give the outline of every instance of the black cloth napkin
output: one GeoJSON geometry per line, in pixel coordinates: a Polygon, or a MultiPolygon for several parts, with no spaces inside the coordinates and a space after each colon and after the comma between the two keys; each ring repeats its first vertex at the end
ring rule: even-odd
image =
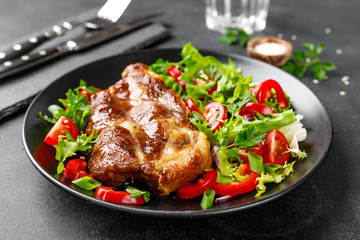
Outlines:
{"type": "Polygon", "coordinates": [[[88,63],[107,57],[147,47],[165,39],[170,36],[169,31],[162,25],[157,23],[153,23],[112,40],[103,44],[79,53],[72,54],[45,64],[39,67],[30,70],[22,74],[0,81],[0,121],[6,117],[20,110],[25,108],[30,104],[32,99],[43,89],[53,81],[70,71],[88,63]]]}

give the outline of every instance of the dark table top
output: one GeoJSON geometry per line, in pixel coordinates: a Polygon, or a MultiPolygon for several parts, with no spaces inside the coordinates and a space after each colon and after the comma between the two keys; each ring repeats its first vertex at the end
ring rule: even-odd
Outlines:
{"type": "MultiPolygon", "coordinates": [[[[290,239],[360,239],[360,193],[359,189],[360,177],[360,168],[358,162],[360,139],[360,134],[358,125],[360,112],[357,88],[360,89],[360,47],[359,14],[360,2],[356,0],[330,0],[326,1],[314,0],[273,0],[270,6],[267,28],[261,35],[282,35],[293,43],[295,49],[300,49],[303,42],[324,43],[325,49],[322,55],[323,59],[333,61],[339,69],[328,74],[328,79],[315,85],[311,76],[307,75],[300,80],[313,91],[325,106],[333,121],[334,135],[331,149],[324,164],[310,179],[293,191],[278,199],[250,210],[226,216],[190,220],[151,218],[125,214],[86,202],[56,187],[42,176],[32,165],[24,150],[21,137],[24,110],[0,121],[0,142],[1,156],[0,179],[2,190],[0,197],[0,239],[199,239],[283,238],[290,239]],[[345,85],[341,79],[345,76],[349,77],[349,85],[345,85]],[[326,33],[325,29],[330,29],[331,33],[326,33]]],[[[204,18],[204,1],[135,0],[124,16],[140,16],[148,13],[163,12],[167,14],[159,21],[167,26],[172,37],[150,47],[155,48],[181,47],[185,43],[190,41],[196,47],[229,53],[246,54],[244,49],[239,46],[228,46],[217,41],[219,34],[206,29],[204,18]]],[[[79,13],[99,7],[102,3],[96,0],[59,1],[25,0],[1,0],[0,5],[0,47],[34,31],[46,28],[51,24],[75,16],[79,13]]],[[[6,100],[0,95],[1,102],[6,100]]],[[[21,90],[13,94],[22,94],[21,90]]],[[[62,69],[64,73],[69,69],[62,69]]]]}

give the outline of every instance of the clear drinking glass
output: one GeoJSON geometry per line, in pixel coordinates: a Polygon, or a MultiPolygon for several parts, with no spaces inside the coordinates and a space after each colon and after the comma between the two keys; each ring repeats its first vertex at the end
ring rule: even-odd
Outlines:
{"type": "Polygon", "coordinates": [[[206,0],[206,8],[205,12],[206,20],[206,24],[209,29],[223,33],[225,33],[227,28],[237,29],[241,29],[251,35],[254,31],[261,31],[265,29],[269,6],[270,0],[206,0]]]}

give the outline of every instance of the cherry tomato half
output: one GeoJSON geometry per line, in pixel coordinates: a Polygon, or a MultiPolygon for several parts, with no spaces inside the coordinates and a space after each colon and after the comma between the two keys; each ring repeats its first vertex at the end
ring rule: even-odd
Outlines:
{"type": "Polygon", "coordinates": [[[290,156],[289,145],[286,138],[283,133],[278,130],[273,130],[269,132],[268,132],[265,138],[265,139],[262,158],[264,163],[280,164],[283,165],[288,160],[290,156]]]}
{"type": "Polygon", "coordinates": [[[211,128],[213,133],[218,129],[223,126],[223,122],[217,121],[220,120],[224,120],[228,119],[227,113],[225,108],[221,103],[217,102],[212,102],[205,106],[205,110],[204,117],[205,119],[208,123],[211,128]]]}
{"type": "Polygon", "coordinates": [[[176,66],[173,66],[168,69],[167,70],[168,75],[173,77],[179,84],[184,92],[186,92],[186,82],[183,80],[178,78],[180,77],[182,73],[181,72],[176,66]]]}
{"type": "Polygon", "coordinates": [[[231,196],[243,194],[251,191],[255,189],[257,185],[256,179],[261,176],[260,175],[250,170],[249,162],[245,164],[241,164],[243,165],[241,169],[238,169],[242,172],[246,173],[250,171],[249,177],[245,180],[241,182],[232,182],[228,185],[219,183],[215,183],[213,187],[211,188],[219,195],[227,195],[231,196]]]}
{"type": "Polygon", "coordinates": [[[58,140],[60,136],[65,136],[65,131],[69,132],[71,136],[75,139],[77,139],[78,135],[78,130],[75,124],[71,120],[66,117],[62,116],[55,124],[51,129],[45,138],[44,141],[50,145],[56,145],[58,144],[58,140]]]}
{"type": "Polygon", "coordinates": [[[130,197],[130,193],[129,193],[125,191],[114,191],[112,187],[104,186],[100,186],[96,189],[95,194],[95,198],[105,201],[117,204],[141,204],[145,203],[145,201],[142,195],[138,198],[134,198],[130,197]]]}
{"type": "Polygon", "coordinates": [[[195,102],[190,98],[188,98],[185,102],[186,107],[192,112],[195,111],[197,112],[203,116],[203,114],[195,104],[195,102]]]}
{"type": "Polygon", "coordinates": [[[255,97],[258,101],[260,104],[264,104],[271,96],[271,90],[274,89],[276,96],[277,101],[280,105],[279,106],[280,108],[284,108],[289,106],[289,104],[287,100],[283,90],[278,82],[272,79],[269,79],[265,81],[256,85],[255,89],[251,89],[251,92],[254,92],[255,97]]]}
{"type": "Polygon", "coordinates": [[[262,115],[271,114],[277,113],[270,108],[264,105],[256,103],[250,102],[248,102],[243,106],[239,112],[239,115],[244,117],[246,120],[251,119],[258,115],[256,114],[258,113],[262,115]]]}
{"type": "Polygon", "coordinates": [[[189,184],[182,187],[177,191],[177,197],[181,199],[189,199],[194,198],[201,195],[206,191],[212,188],[212,187],[216,182],[216,180],[218,175],[216,170],[213,169],[203,175],[203,178],[200,178],[197,183],[189,184]]]}
{"type": "Polygon", "coordinates": [[[69,161],[65,168],[63,174],[64,172],[65,177],[73,181],[79,178],[86,176],[93,178],[92,174],[88,174],[86,173],[87,163],[84,159],[74,159],[70,161],[69,161]]]}

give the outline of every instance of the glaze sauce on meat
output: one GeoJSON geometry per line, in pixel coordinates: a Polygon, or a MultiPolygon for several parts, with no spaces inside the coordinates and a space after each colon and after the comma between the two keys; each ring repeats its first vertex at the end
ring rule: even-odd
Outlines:
{"type": "Polygon", "coordinates": [[[90,122],[86,130],[89,135],[93,130],[99,130],[100,134],[89,159],[89,171],[100,181],[105,185],[117,187],[128,180],[146,182],[153,193],[160,195],[166,195],[195,180],[204,173],[205,169],[213,168],[209,142],[204,134],[198,131],[194,127],[187,119],[186,108],[179,95],[173,90],[168,88],[162,79],[155,73],[149,70],[146,64],[137,63],[128,66],[122,74],[122,79],[107,89],[93,96],[91,100],[92,109],[90,122]]]}

